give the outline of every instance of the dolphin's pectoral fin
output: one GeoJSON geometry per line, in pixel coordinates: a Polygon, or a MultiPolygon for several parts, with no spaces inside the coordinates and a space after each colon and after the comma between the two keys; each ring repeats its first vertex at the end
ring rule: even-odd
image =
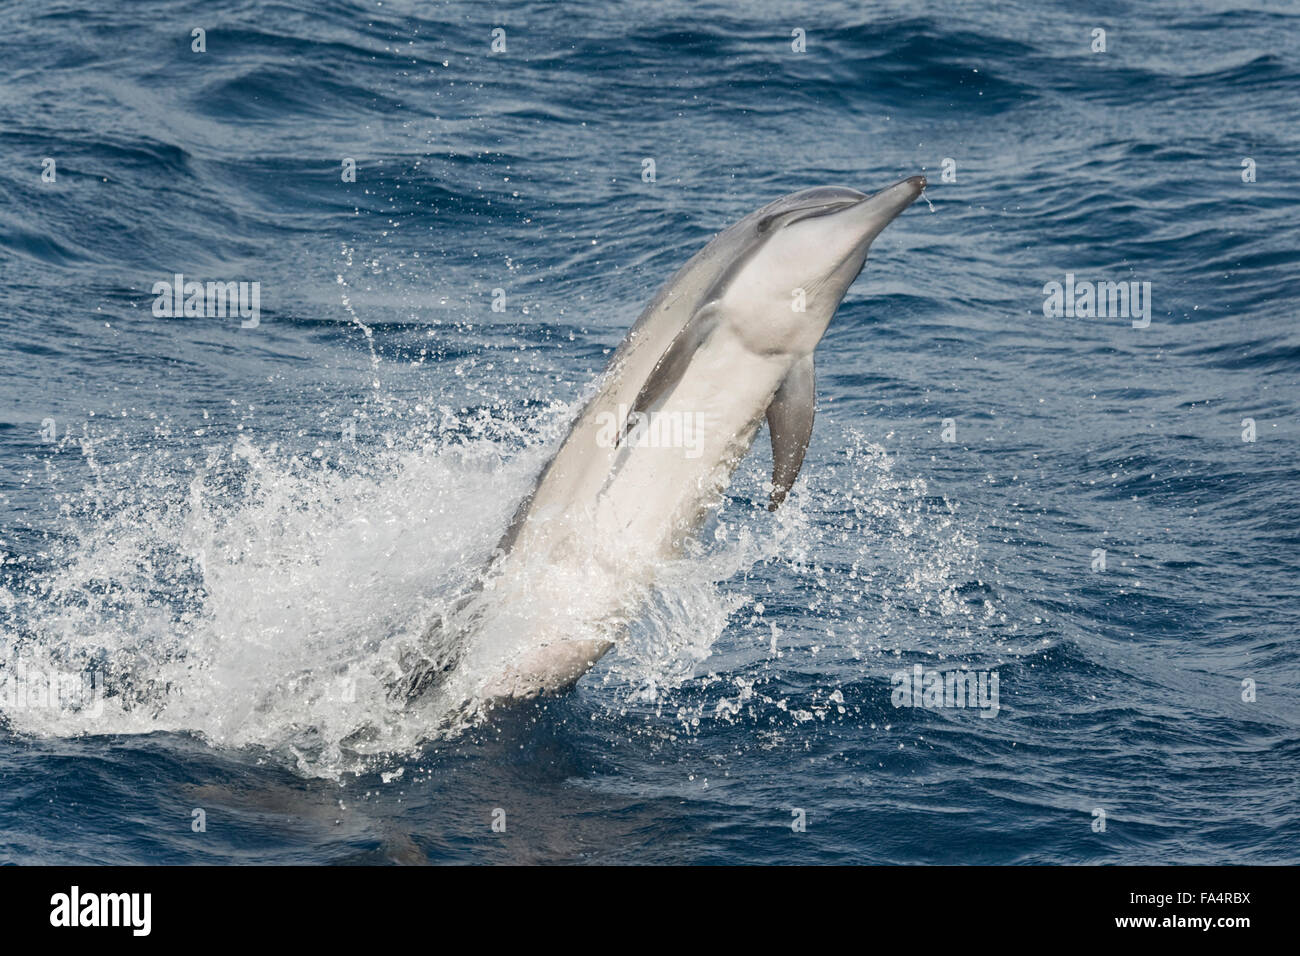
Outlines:
{"type": "Polygon", "coordinates": [[[640,418],[672,390],[681,379],[695,354],[716,328],[721,309],[717,301],[710,301],[696,311],[671,342],[642,386],[630,410],[625,428],[620,440],[633,430],[637,423],[633,417],[640,418]]]}
{"type": "Polygon", "coordinates": [[[768,510],[773,511],[783,502],[799,473],[811,436],[814,418],[815,396],[815,378],[813,358],[810,353],[795,364],[777,391],[766,413],[773,453],[773,483],[768,510]]]}

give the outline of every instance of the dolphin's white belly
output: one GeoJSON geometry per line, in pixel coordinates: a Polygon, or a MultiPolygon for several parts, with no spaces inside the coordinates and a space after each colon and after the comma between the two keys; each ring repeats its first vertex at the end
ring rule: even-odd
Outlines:
{"type": "Polygon", "coordinates": [[[503,557],[482,598],[490,604],[490,622],[479,629],[467,674],[491,675],[469,695],[482,698],[519,697],[569,687],[610,648],[628,614],[662,562],[680,553],[689,536],[720,498],[738,461],[746,453],[773,393],[789,369],[789,358],[759,356],[748,350],[723,327],[696,355],[681,382],[651,414],[646,431],[630,434],[617,449],[600,450],[601,437],[591,427],[573,432],[565,443],[590,442],[609,464],[604,485],[592,501],[566,500],[530,511],[511,552],[503,557]]]}
{"type": "Polygon", "coordinates": [[[724,327],[697,353],[681,382],[651,414],[638,446],[620,452],[612,475],[597,499],[598,534],[619,541],[623,552],[636,555],[649,568],[654,561],[679,554],[687,538],[724,491],[737,463],[747,452],[773,394],[791,367],[787,356],[763,357],[748,350],[724,327]]]}

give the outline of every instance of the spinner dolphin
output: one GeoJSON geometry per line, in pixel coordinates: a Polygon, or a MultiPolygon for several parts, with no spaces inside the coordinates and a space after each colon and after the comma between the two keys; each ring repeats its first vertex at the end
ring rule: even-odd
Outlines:
{"type": "Polygon", "coordinates": [[[778,508],[797,479],[812,432],[815,400],[813,353],[849,287],[862,270],[873,239],[921,194],[927,182],[917,175],[869,195],[844,187],[814,187],[779,198],[724,230],[688,261],[658,292],[615,352],[595,391],[518,509],[478,587],[430,627],[417,649],[405,655],[393,693],[412,699],[437,691],[450,702],[521,698],[568,689],[612,647],[659,566],[679,554],[721,497],[764,419],[771,437],[773,468],[769,508],[778,508]]]}

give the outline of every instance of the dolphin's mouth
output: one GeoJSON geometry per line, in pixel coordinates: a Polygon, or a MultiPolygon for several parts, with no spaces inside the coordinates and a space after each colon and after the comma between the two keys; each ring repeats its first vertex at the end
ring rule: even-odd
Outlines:
{"type": "Polygon", "coordinates": [[[857,202],[844,213],[854,221],[860,231],[863,245],[869,245],[884,228],[915,201],[927,186],[926,176],[918,175],[897,182],[857,202]]]}
{"type": "Polygon", "coordinates": [[[917,199],[928,185],[927,178],[923,175],[917,175],[905,179],[882,189],[861,201],[861,203],[879,207],[879,211],[883,213],[892,210],[888,215],[890,220],[917,199]]]}
{"type": "Polygon", "coordinates": [[[921,195],[927,184],[926,176],[918,175],[901,180],[870,195],[858,194],[856,198],[842,196],[831,202],[824,202],[800,215],[797,221],[822,217],[832,217],[844,236],[840,261],[815,285],[819,287],[831,283],[837,286],[841,298],[865,264],[870,246],[883,230],[921,195]]]}
{"type": "Polygon", "coordinates": [[[902,180],[871,195],[863,195],[859,198],[834,201],[805,208],[787,221],[786,225],[835,214],[863,204],[876,203],[878,200],[891,207],[897,205],[896,215],[918,198],[929,183],[924,175],[919,175],[902,180]]]}
{"type": "Polygon", "coordinates": [[[871,219],[879,218],[880,229],[920,195],[928,183],[924,176],[913,176],[869,195],[847,186],[814,187],[782,198],[764,207],[755,226],[756,233],[761,236],[767,234],[778,224],[783,228],[807,220],[844,214],[853,216],[855,210],[862,209],[869,214],[863,219],[866,225],[871,219]],[[884,210],[891,210],[878,218],[875,213],[884,210]]]}

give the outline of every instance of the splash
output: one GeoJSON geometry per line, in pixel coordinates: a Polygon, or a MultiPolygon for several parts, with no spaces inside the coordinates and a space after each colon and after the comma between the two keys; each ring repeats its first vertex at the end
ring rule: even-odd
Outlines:
{"type": "MultiPolygon", "coordinates": [[[[61,533],[42,570],[8,577],[0,595],[0,669],[92,680],[80,705],[4,706],[8,726],[20,733],[49,736],[178,732],[196,735],[215,747],[263,749],[310,775],[328,777],[389,766],[433,736],[455,734],[484,717],[446,698],[407,705],[388,693],[406,651],[479,580],[504,527],[576,409],[553,405],[540,426],[501,415],[398,401],[389,396],[363,410],[357,441],[277,441],[253,439],[242,424],[197,435],[163,422],[143,447],[122,424],[84,432],[78,442],[91,477],[79,491],[56,493],[61,533]]],[[[852,661],[896,651],[927,615],[951,635],[988,614],[957,593],[975,565],[975,544],[951,514],[932,507],[924,481],[896,478],[892,459],[863,436],[851,433],[774,519],[765,509],[766,460],[761,447],[741,466],[728,501],[688,553],[659,567],[651,590],[631,596],[624,617],[574,623],[617,638],[618,646],[580,686],[597,712],[692,708],[731,720],[752,699],[755,673],[781,657],[837,654],[852,661]],[[702,671],[729,671],[748,691],[706,706],[686,693],[702,671]],[[798,613],[774,613],[783,602],[798,613]]]]}

